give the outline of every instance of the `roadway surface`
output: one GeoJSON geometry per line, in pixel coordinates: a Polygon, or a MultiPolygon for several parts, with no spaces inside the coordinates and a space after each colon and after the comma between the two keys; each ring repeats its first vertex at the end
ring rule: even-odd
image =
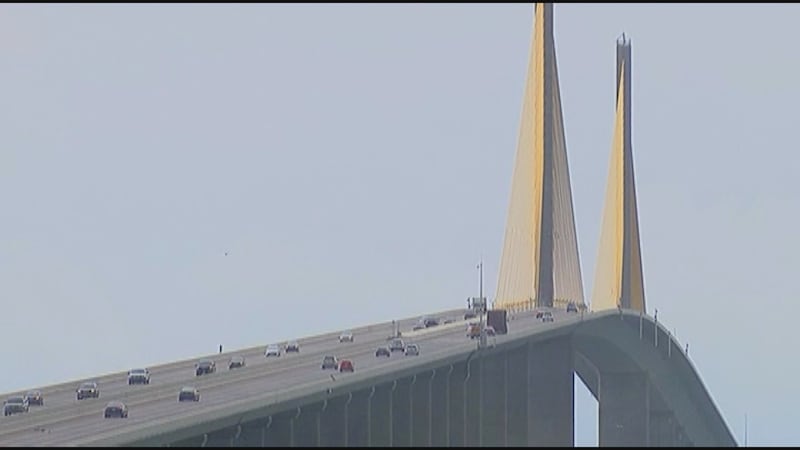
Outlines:
{"type": "MultiPolygon", "coordinates": [[[[263,353],[267,345],[150,367],[151,381],[149,385],[128,385],[126,371],[91,379],[38,388],[43,394],[45,406],[30,406],[30,412],[0,418],[0,446],[69,446],[90,444],[94,441],[137,426],[195,414],[203,409],[223,406],[267,392],[278,392],[301,385],[328,381],[332,382],[352,374],[320,369],[325,354],[352,360],[357,373],[363,373],[383,365],[408,363],[413,357],[396,352],[389,358],[375,356],[376,348],[388,345],[387,338],[394,332],[390,322],[353,329],[354,343],[338,343],[339,331],[298,340],[301,352],[266,358],[263,353]],[[128,419],[104,418],[104,407],[111,400],[120,400],[129,407],[128,419]],[[76,387],[83,381],[97,381],[101,397],[76,400],[76,387]],[[178,402],[178,392],[184,385],[199,388],[200,402],[178,402]],[[216,373],[196,377],[194,364],[203,359],[213,359],[217,366],[216,373]],[[228,370],[228,362],[234,354],[246,357],[246,367],[228,370]]],[[[405,342],[419,344],[421,354],[476,346],[476,341],[466,337],[466,323],[463,319],[464,309],[458,309],[430,315],[441,319],[450,318],[455,322],[417,331],[412,331],[420,316],[398,321],[405,342]]],[[[489,338],[489,342],[509,339],[533,327],[555,327],[570,319],[579,320],[580,315],[552,309],[555,322],[544,323],[534,318],[532,312],[520,313],[510,319],[508,335],[489,338]]]]}

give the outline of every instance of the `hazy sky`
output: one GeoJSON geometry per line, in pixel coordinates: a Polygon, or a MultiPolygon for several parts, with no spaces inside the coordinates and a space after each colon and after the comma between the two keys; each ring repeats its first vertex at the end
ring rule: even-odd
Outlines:
{"type": "MultiPolygon", "coordinates": [[[[269,5],[0,5],[0,271],[3,325],[1,393],[213,352],[220,343],[232,349],[461,306],[478,290],[477,260],[484,255],[487,293],[494,290],[506,216],[532,24],[531,5],[387,5],[269,5]]],[[[748,413],[750,445],[800,444],[797,416],[796,287],[800,250],[798,123],[800,6],[556,5],[554,9],[554,26],[575,211],[585,291],[591,293],[611,143],[615,92],[615,40],[623,30],[633,41],[633,142],[647,304],[690,350],[690,357],[736,437],[743,443],[744,414],[748,413]]],[[[596,403],[581,385],[576,400],[576,444],[596,444],[596,403]]]]}

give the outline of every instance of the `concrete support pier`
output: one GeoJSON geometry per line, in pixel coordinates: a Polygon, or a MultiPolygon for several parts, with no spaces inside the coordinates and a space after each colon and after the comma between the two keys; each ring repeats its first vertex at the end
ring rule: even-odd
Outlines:
{"type": "Polygon", "coordinates": [[[528,344],[528,434],[528,446],[574,446],[574,373],[571,341],[568,337],[535,344],[528,344]]]}
{"type": "Polygon", "coordinates": [[[641,372],[633,372],[611,373],[605,372],[600,374],[599,393],[599,446],[630,446],[634,447],[647,446],[649,441],[648,432],[650,419],[649,394],[649,388],[647,376],[641,372]]]}

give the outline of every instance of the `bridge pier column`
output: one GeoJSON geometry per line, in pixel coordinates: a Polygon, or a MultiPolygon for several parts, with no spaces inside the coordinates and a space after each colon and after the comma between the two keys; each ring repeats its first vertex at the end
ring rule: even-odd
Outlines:
{"type": "Polygon", "coordinates": [[[447,447],[449,444],[449,428],[450,424],[449,403],[450,385],[449,381],[453,370],[453,365],[436,369],[430,384],[430,420],[429,424],[431,437],[429,445],[436,447],[447,447]]]}
{"type": "Polygon", "coordinates": [[[431,414],[432,381],[436,371],[417,374],[414,378],[416,380],[412,385],[411,397],[412,401],[411,416],[410,420],[411,422],[412,435],[411,445],[415,447],[425,447],[431,445],[431,414]]]}
{"type": "Polygon", "coordinates": [[[646,374],[641,372],[609,373],[605,372],[600,374],[599,393],[599,446],[647,446],[650,411],[649,398],[649,382],[646,374]]]}
{"type": "Polygon", "coordinates": [[[369,437],[370,425],[369,421],[370,415],[369,406],[372,389],[362,390],[352,393],[352,397],[346,409],[347,425],[347,436],[345,446],[350,447],[362,447],[369,446],[369,437]]]}
{"type": "Polygon", "coordinates": [[[448,442],[446,446],[453,447],[461,447],[465,446],[465,426],[466,384],[465,380],[467,376],[467,367],[465,362],[459,362],[454,364],[448,380],[449,387],[448,394],[448,407],[449,413],[447,418],[448,442]]]}
{"type": "Polygon", "coordinates": [[[323,402],[304,406],[298,409],[299,413],[290,421],[292,436],[291,446],[296,447],[314,447],[319,446],[320,440],[320,416],[321,412],[327,405],[323,402]]]}
{"type": "Polygon", "coordinates": [[[397,380],[394,391],[392,393],[391,440],[391,446],[411,446],[412,438],[411,416],[412,412],[412,389],[413,377],[407,377],[397,380]]]}
{"type": "Polygon", "coordinates": [[[223,429],[207,433],[207,438],[205,442],[202,446],[205,447],[231,447],[231,439],[236,431],[231,428],[223,429]]]}
{"type": "Polygon", "coordinates": [[[370,408],[370,426],[369,445],[373,446],[388,447],[392,445],[392,403],[393,391],[396,387],[396,382],[390,382],[376,386],[375,391],[369,404],[370,408]]]}
{"type": "Polygon", "coordinates": [[[266,430],[269,420],[268,418],[249,421],[242,424],[239,434],[234,433],[232,444],[231,447],[265,447],[265,442],[266,430]]]}
{"type": "Polygon", "coordinates": [[[523,447],[528,445],[528,347],[525,345],[511,350],[505,354],[506,374],[507,378],[506,391],[506,446],[523,447]]]}
{"type": "Polygon", "coordinates": [[[651,410],[649,420],[649,447],[673,447],[677,445],[677,425],[673,412],[666,410],[651,410]]]}
{"type": "Polygon", "coordinates": [[[481,408],[482,414],[481,429],[481,445],[500,447],[507,445],[506,437],[507,413],[506,399],[507,379],[507,356],[503,353],[493,353],[482,360],[481,391],[482,395],[481,408]]]}
{"type": "Polygon", "coordinates": [[[347,426],[346,405],[350,395],[343,395],[329,399],[319,414],[319,437],[318,446],[331,447],[342,447],[346,446],[346,434],[347,426]]]}
{"type": "Polygon", "coordinates": [[[571,340],[568,336],[528,345],[528,445],[533,446],[574,446],[574,369],[571,340]]]}
{"type": "Polygon", "coordinates": [[[677,426],[676,435],[676,442],[675,447],[693,447],[694,443],[687,437],[684,430],[682,426],[677,426]]]}
{"type": "Polygon", "coordinates": [[[293,426],[292,422],[297,414],[297,410],[278,413],[268,418],[263,441],[263,447],[290,447],[292,444],[292,430],[293,426]]]}
{"type": "Polygon", "coordinates": [[[467,362],[467,376],[464,383],[465,391],[464,411],[465,411],[463,424],[464,428],[465,446],[480,446],[481,442],[482,404],[482,386],[481,379],[483,362],[482,358],[478,356],[473,358],[467,362]]]}

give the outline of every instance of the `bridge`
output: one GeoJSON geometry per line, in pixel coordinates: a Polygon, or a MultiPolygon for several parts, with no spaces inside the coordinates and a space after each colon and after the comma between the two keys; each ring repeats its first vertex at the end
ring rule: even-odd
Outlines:
{"type": "Polygon", "coordinates": [[[74,392],[80,380],[40,388],[46,405],[31,407],[30,412],[3,417],[0,423],[0,445],[51,446],[511,446],[574,446],[574,383],[576,373],[599,403],[599,445],[633,446],[736,446],[736,441],[690,360],[667,328],[646,312],[631,140],[631,45],[624,35],[617,43],[617,106],[600,243],[591,303],[584,300],[574,217],[554,40],[552,4],[536,4],[530,57],[502,256],[492,308],[508,311],[508,334],[488,335],[480,312],[480,339],[467,338],[467,326],[476,319],[467,318],[463,307],[423,314],[442,319],[439,326],[416,328],[419,317],[368,325],[353,330],[354,342],[338,342],[339,331],[298,340],[301,352],[266,358],[263,346],[183,360],[150,368],[152,381],[149,385],[128,385],[125,372],[96,377],[101,397],[77,401],[74,392]],[[396,353],[385,359],[374,353],[399,331],[405,341],[420,346],[419,356],[396,353]],[[346,374],[320,369],[325,354],[353,361],[356,371],[346,374]],[[123,401],[130,409],[127,419],[104,419],[104,407],[109,400],[123,401]],[[195,362],[212,358],[218,365],[217,372],[196,377],[195,362]],[[182,386],[198,387],[200,402],[178,402],[178,393],[182,386]],[[226,363],[233,356],[245,356],[246,367],[229,370],[226,363]],[[537,314],[551,313],[553,321],[543,321],[537,314]]]}

